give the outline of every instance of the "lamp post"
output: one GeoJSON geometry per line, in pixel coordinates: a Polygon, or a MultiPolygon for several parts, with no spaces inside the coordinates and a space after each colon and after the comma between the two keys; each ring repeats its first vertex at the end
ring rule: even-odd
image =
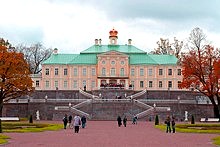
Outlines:
{"type": "Polygon", "coordinates": [[[148,97],[148,91],[146,86],[146,100],[148,97]]]}
{"type": "Polygon", "coordinates": [[[181,115],[180,108],[180,96],[177,97],[178,103],[178,113],[179,119],[181,115]]]}
{"type": "Polygon", "coordinates": [[[49,96],[45,95],[45,104],[44,102],[45,110],[44,108],[45,113],[43,114],[46,114],[45,117],[46,121],[47,119],[47,115],[48,115],[47,110],[47,103],[48,97],[49,96]]]}
{"type": "Polygon", "coordinates": [[[69,108],[69,112],[71,109],[71,103],[68,104],[69,108]]]}
{"type": "Polygon", "coordinates": [[[153,105],[154,109],[153,113],[154,111],[154,114],[153,118],[155,119],[156,117],[156,104],[154,103],[153,105]]]}

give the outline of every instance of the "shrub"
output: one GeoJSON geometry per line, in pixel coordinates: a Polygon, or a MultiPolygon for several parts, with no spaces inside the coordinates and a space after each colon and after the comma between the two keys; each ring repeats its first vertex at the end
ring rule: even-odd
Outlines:
{"type": "Polygon", "coordinates": [[[0,118],[0,133],[2,133],[2,122],[0,118]]]}
{"type": "Polygon", "coordinates": [[[29,123],[33,123],[33,119],[31,114],[29,118],[29,123]]]}
{"type": "Polygon", "coordinates": [[[155,120],[155,125],[159,125],[159,119],[158,115],[156,115],[155,120]]]}
{"type": "Polygon", "coordinates": [[[195,124],[195,120],[193,114],[191,117],[191,124],[195,124]]]}

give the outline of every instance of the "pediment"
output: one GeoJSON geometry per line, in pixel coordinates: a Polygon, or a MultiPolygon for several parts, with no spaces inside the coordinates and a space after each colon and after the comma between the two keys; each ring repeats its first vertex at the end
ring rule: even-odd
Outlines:
{"type": "Polygon", "coordinates": [[[110,51],[97,55],[100,56],[123,56],[126,57],[124,56],[128,57],[128,55],[117,51],[110,51]]]}

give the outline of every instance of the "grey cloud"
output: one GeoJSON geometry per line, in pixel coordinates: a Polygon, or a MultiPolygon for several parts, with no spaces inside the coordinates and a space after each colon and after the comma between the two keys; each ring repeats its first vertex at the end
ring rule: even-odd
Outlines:
{"type": "Polygon", "coordinates": [[[8,40],[13,44],[20,44],[20,43],[24,44],[28,44],[28,45],[39,42],[42,42],[43,36],[43,30],[41,28],[37,27],[23,27],[11,25],[12,26],[1,26],[0,24],[0,29],[1,35],[0,33],[0,38],[3,37],[3,38],[8,40]]]}

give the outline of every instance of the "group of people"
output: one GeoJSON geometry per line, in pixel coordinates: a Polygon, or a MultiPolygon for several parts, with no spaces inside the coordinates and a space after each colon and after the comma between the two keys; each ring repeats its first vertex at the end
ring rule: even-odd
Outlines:
{"type": "MultiPolygon", "coordinates": [[[[123,120],[122,119],[119,115],[117,118],[118,126],[120,127],[122,124],[123,121],[124,128],[125,127],[127,126],[127,118],[128,117],[124,116],[123,120]]],[[[137,124],[137,116],[134,116],[132,120],[132,124],[137,124]]]]}
{"type": "MultiPolygon", "coordinates": [[[[118,126],[120,127],[122,124],[122,119],[119,115],[117,118],[118,126]]],[[[127,123],[127,117],[125,116],[124,115],[123,122],[124,127],[126,127],[127,123]]]]}
{"type": "Polygon", "coordinates": [[[167,132],[171,133],[171,129],[172,127],[172,132],[175,133],[175,117],[172,117],[172,120],[171,117],[168,115],[165,121],[166,127],[166,133],[169,133],[167,132]]]}
{"type": "Polygon", "coordinates": [[[67,114],[65,114],[63,118],[64,129],[66,129],[68,124],[69,124],[69,128],[73,127],[74,128],[74,132],[76,133],[80,133],[79,132],[80,125],[82,128],[85,128],[86,124],[87,121],[85,116],[81,116],[83,117],[81,119],[80,116],[78,114],[72,118],[72,114],[71,116],[70,114],[68,118],[67,114]]]}

